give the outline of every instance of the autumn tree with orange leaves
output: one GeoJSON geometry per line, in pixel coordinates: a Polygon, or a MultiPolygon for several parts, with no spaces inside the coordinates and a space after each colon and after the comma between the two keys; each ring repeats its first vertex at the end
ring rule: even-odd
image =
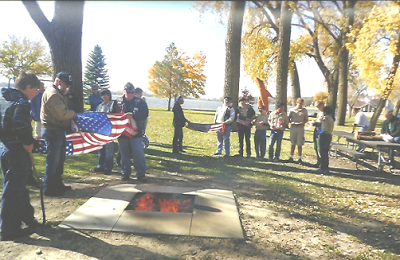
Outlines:
{"type": "Polygon", "coordinates": [[[178,96],[199,98],[200,96],[205,94],[204,88],[206,80],[206,76],[204,74],[204,68],[206,61],[206,56],[201,52],[196,53],[191,57],[181,50],[176,48],[175,44],[171,43],[166,49],[167,53],[162,61],[156,61],[149,71],[149,90],[157,97],[168,97],[168,112],[171,108],[171,100],[178,96]]]}

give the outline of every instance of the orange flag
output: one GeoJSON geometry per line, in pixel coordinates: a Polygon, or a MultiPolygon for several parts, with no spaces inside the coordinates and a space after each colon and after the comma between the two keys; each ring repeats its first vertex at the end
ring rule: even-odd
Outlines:
{"type": "Polygon", "coordinates": [[[267,111],[269,110],[269,106],[268,97],[272,97],[272,96],[266,88],[264,82],[258,78],[255,79],[257,79],[258,87],[260,91],[260,97],[258,101],[258,106],[263,105],[264,105],[267,111]]]}

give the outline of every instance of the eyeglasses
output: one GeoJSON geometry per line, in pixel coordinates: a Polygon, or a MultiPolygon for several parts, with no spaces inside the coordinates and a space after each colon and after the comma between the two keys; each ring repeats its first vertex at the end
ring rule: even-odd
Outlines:
{"type": "Polygon", "coordinates": [[[132,91],[126,91],[127,94],[134,94],[136,92],[132,91]]]}

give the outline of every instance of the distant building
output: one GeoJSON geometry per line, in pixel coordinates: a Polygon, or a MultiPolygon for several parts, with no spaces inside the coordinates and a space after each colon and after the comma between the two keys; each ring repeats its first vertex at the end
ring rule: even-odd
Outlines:
{"type": "MultiPolygon", "coordinates": [[[[376,109],[379,102],[379,99],[369,99],[368,102],[360,100],[357,100],[354,105],[353,108],[357,108],[357,107],[361,108],[361,111],[364,112],[374,112],[376,109]]],[[[387,100],[385,106],[393,109],[394,107],[393,103],[389,100],[387,100]]]]}

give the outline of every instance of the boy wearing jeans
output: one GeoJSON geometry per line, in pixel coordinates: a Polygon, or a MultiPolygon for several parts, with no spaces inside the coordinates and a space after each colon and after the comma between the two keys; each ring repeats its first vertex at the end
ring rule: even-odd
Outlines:
{"type": "Polygon", "coordinates": [[[278,104],[278,109],[270,114],[268,120],[271,130],[269,149],[269,161],[273,161],[278,162],[280,158],[281,146],[282,139],[283,137],[283,133],[289,122],[289,120],[287,114],[283,111],[285,106],[286,105],[282,102],[278,104]],[[275,152],[275,158],[274,155],[274,149],[275,141],[277,144],[275,152]]]}

